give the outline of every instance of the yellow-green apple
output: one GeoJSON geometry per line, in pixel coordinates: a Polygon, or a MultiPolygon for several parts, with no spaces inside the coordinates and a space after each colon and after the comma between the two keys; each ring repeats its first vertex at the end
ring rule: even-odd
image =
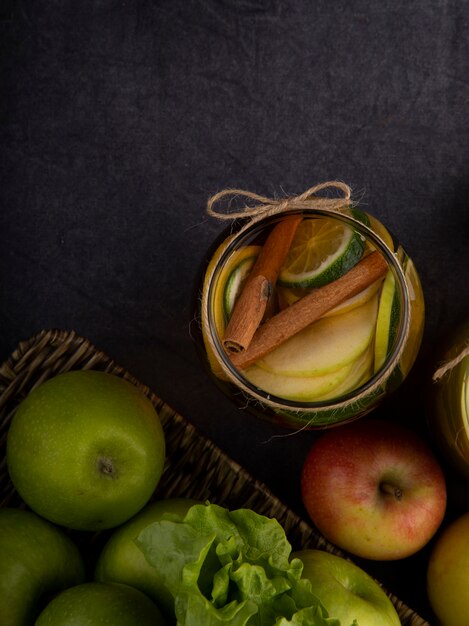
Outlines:
{"type": "Polygon", "coordinates": [[[22,626],[33,623],[35,618],[45,603],[50,599],[51,595],[68,587],[82,582],[85,578],[84,566],[78,548],[62,530],[30,511],[13,508],[1,508],[0,513],[0,625],[5,626],[22,626]]]}
{"type": "Polygon", "coordinates": [[[35,626],[83,626],[87,625],[100,626],[166,626],[166,622],[158,608],[143,592],[126,585],[111,583],[88,582],[67,589],[54,598],[44,609],[35,623],[35,626]]]}
{"type": "Polygon", "coordinates": [[[20,405],[11,422],[7,440],[7,463],[12,482],[23,499],[33,510],[53,522],[73,529],[96,530],[117,526],[138,512],[148,501],[161,477],[165,455],[165,439],[159,416],[150,400],[136,387],[122,378],[101,371],[73,371],[56,376],[34,389],[20,405]]]}
{"type": "Polygon", "coordinates": [[[170,514],[183,518],[189,509],[196,501],[190,499],[172,498],[151,503],[130,520],[114,531],[100,553],[95,570],[95,580],[100,581],[123,583],[139,589],[155,601],[168,617],[174,618],[174,600],[172,596],[163,584],[161,575],[156,568],[149,564],[135,542],[141,531],[151,524],[170,514]]]}
{"type": "Polygon", "coordinates": [[[327,539],[351,553],[368,559],[387,560],[401,559],[418,551],[430,540],[442,522],[446,506],[446,486],[443,472],[431,449],[422,438],[411,430],[389,420],[364,418],[328,431],[314,442],[304,462],[301,480],[302,497],[306,510],[314,523],[327,539]]]}
{"type": "Polygon", "coordinates": [[[309,549],[294,553],[293,556],[301,559],[304,565],[302,576],[310,581],[313,593],[319,599],[330,615],[337,619],[345,626],[356,622],[361,626],[400,626],[401,622],[396,610],[390,599],[376,581],[357,565],[346,559],[322,550],[309,549]]]}
{"type": "Polygon", "coordinates": [[[469,569],[469,513],[465,513],[449,524],[438,537],[430,555],[427,571],[427,591],[430,604],[439,621],[442,626],[467,626],[469,622],[469,595],[468,591],[469,569]]]}

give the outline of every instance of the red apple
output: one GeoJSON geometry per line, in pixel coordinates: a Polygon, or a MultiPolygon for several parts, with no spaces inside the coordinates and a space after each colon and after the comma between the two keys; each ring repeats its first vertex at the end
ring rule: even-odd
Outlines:
{"type": "Polygon", "coordinates": [[[305,508],[318,529],[329,541],[353,554],[369,559],[392,560],[406,557],[418,551],[430,540],[442,522],[446,506],[446,485],[441,467],[426,443],[415,433],[393,422],[369,418],[365,418],[329,431],[314,443],[305,461],[302,473],[302,495],[305,508]]]}

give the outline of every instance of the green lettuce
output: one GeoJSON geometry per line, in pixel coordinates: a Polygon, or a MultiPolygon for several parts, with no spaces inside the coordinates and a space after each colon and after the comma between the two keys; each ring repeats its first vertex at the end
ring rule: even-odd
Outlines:
{"type": "Polygon", "coordinates": [[[213,503],[193,505],[183,519],[172,516],[150,525],[141,532],[136,542],[150,564],[157,569],[165,585],[174,598],[175,614],[179,626],[340,626],[339,620],[333,619],[312,592],[309,580],[302,579],[303,561],[291,557],[291,548],[283,528],[276,520],[260,515],[249,509],[228,510],[213,503]]]}

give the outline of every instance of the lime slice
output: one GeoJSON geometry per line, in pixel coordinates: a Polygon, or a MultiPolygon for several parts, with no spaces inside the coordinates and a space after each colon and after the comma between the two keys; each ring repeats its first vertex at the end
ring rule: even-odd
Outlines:
{"type": "MultiPolygon", "coordinates": [[[[221,271],[215,286],[212,297],[213,307],[213,320],[216,331],[219,337],[222,338],[226,325],[226,320],[224,302],[226,285],[230,276],[237,266],[247,258],[252,258],[257,256],[260,250],[260,246],[246,246],[237,250],[232,253],[221,271]]],[[[204,280],[202,295],[202,307],[205,308],[208,295],[209,278],[213,272],[215,267],[224,253],[227,247],[234,237],[230,236],[222,242],[214,254],[207,268],[204,280]]],[[[213,348],[208,338],[210,333],[204,324],[204,320],[202,320],[202,335],[209,363],[213,373],[220,379],[226,379],[225,375],[221,369],[213,352],[213,348]]]]}
{"type": "Polygon", "coordinates": [[[243,281],[247,276],[255,261],[262,247],[253,245],[251,246],[245,246],[234,251],[227,260],[221,271],[216,284],[213,296],[215,326],[220,337],[223,335],[228,320],[231,314],[236,298],[239,294],[242,287],[243,281]]]}
{"type": "Polygon", "coordinates": [[[395,341],[400,317],[400,304],[399,295],[396,287],[394,274],[389,269],[384,280],[380,296],[376,326],[375,341],[375,356],[374,371],[377,372],[383,365],[388,355],[391,351],[395,341]]]}
{"type": "Polygon", "coordinates": [[[356,207],[350,206],[339,209],[339,212],[352,217],[358,221],[359,221],[370,228],[370,222],[371,216],[367,213],[356,207]]]}
{"type": "MultiPolygon", "coordinates": [[[[229,275],[224,288],[223,302],[224,314],[226,323],[229,321],[236,301],[253,266],[257,258],[257,252],[253,252],[251,256],[242,257],[239,262],[229,275]]],[[[251,246],[248,248],[252,248],[255,246],[251,246]]]]}
{"type": "Polygon", "coordinates": [[[297,230],[291,247],[279,276],[279,284],[294,287],[318,287],[338,279],[359,261],[364,249],[364,241],[360,235],[350,227],[332,218],[304,219],[297,230]]]}

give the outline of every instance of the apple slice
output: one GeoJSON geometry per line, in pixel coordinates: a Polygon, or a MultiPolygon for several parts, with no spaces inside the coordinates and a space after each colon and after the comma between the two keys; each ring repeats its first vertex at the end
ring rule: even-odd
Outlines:
{"type": "Polygon", "coordinates": [[[378,291],[382,283],[382,279],[379,279],[354,296],[349,298],[326,313],[323,317],[329,317],[340,314],[346,313],[356,308],[361,306],[370,300],[378,291]]]}
{"type": "Polygon", "coordinates": [[[368,378],[371,374],[373,362],[373,351],[371,343],[362,354],[356,360],[340,369],[320,376],[302,377],[283,376],[269,372],[255,365],[247,369],[244,373],[245,377],[253,384],[265,391],[276,396],[292,400],[310,402],[326,400],[336,398],[341,396],[358,386],[368,378]]]}
{"type": "Polygon", "coordinates": [[[306,377],[286,376],[265,370],[256,365],[252,365],[243,372],[245,378],[257,387],[270,394],[283,398],[298,401],[314,401],[322,396],[330,394],[335,395],[334,390],[346,380],[352,372],[354,368],[354,363],[349,363],[337,370],[322,375],[306,377]]]}
{"type": "MultiPolygon", "coordinates": [[[[365,303],[375,294],[376,294],[382,283],[381,278],[357,294],[349,298],[326,313],[323,317],[328,317],[347,312],[365,303]]],[[[298,288],[285,287],[277,285],[277,295],[280,309],[286,308],[304,296],[314,291],[314,289],[298,288]]]]}
{"type": "Polygon", "coordinates": [[[316,399],[323,401],[338,398],[361,386],[363,384],[370,378],[373,372],[374,352],[372,342],[370,344],[363,354],[353,362],[353,366],[348,376],[344,379],[342,383],[336,387],[333,391],[316,399]]]}
{"type": "Polygon", "coordinates": [[[399,296],[397,292],[394,274],[389,270],[385,277],[379,300],[379,305],[376,326],[375,349],[375,360],[374,371],[377,372],[383,365],[387,357],[391,350],[395,340],[397,327],[399,322],[400,308],[399,296]]]}
{"type": "Polygon", "coordinates": [[[256,364],[263,369],[282,376],[304,377],[322,375],[336,371],[351,363],[361,355],[372,340],[375,330],[377,311],[377,294],[363,305],[343,314],[321,319],[314,323],[285,342],[262,359],[256,364]]]}
{"type": "Polygon", "coordinates": [[[295,377],[278,375],[253,365],[244,372],[245,377],[253,384],[265,391],[282,398],[297,401],[311,402],[327,400],[337,398],[357,387],[371,376],[373,361],[373,351],[371,343],[362,354],[356,360],[340,369],[320,376],[304,377],[295,377]]]}

